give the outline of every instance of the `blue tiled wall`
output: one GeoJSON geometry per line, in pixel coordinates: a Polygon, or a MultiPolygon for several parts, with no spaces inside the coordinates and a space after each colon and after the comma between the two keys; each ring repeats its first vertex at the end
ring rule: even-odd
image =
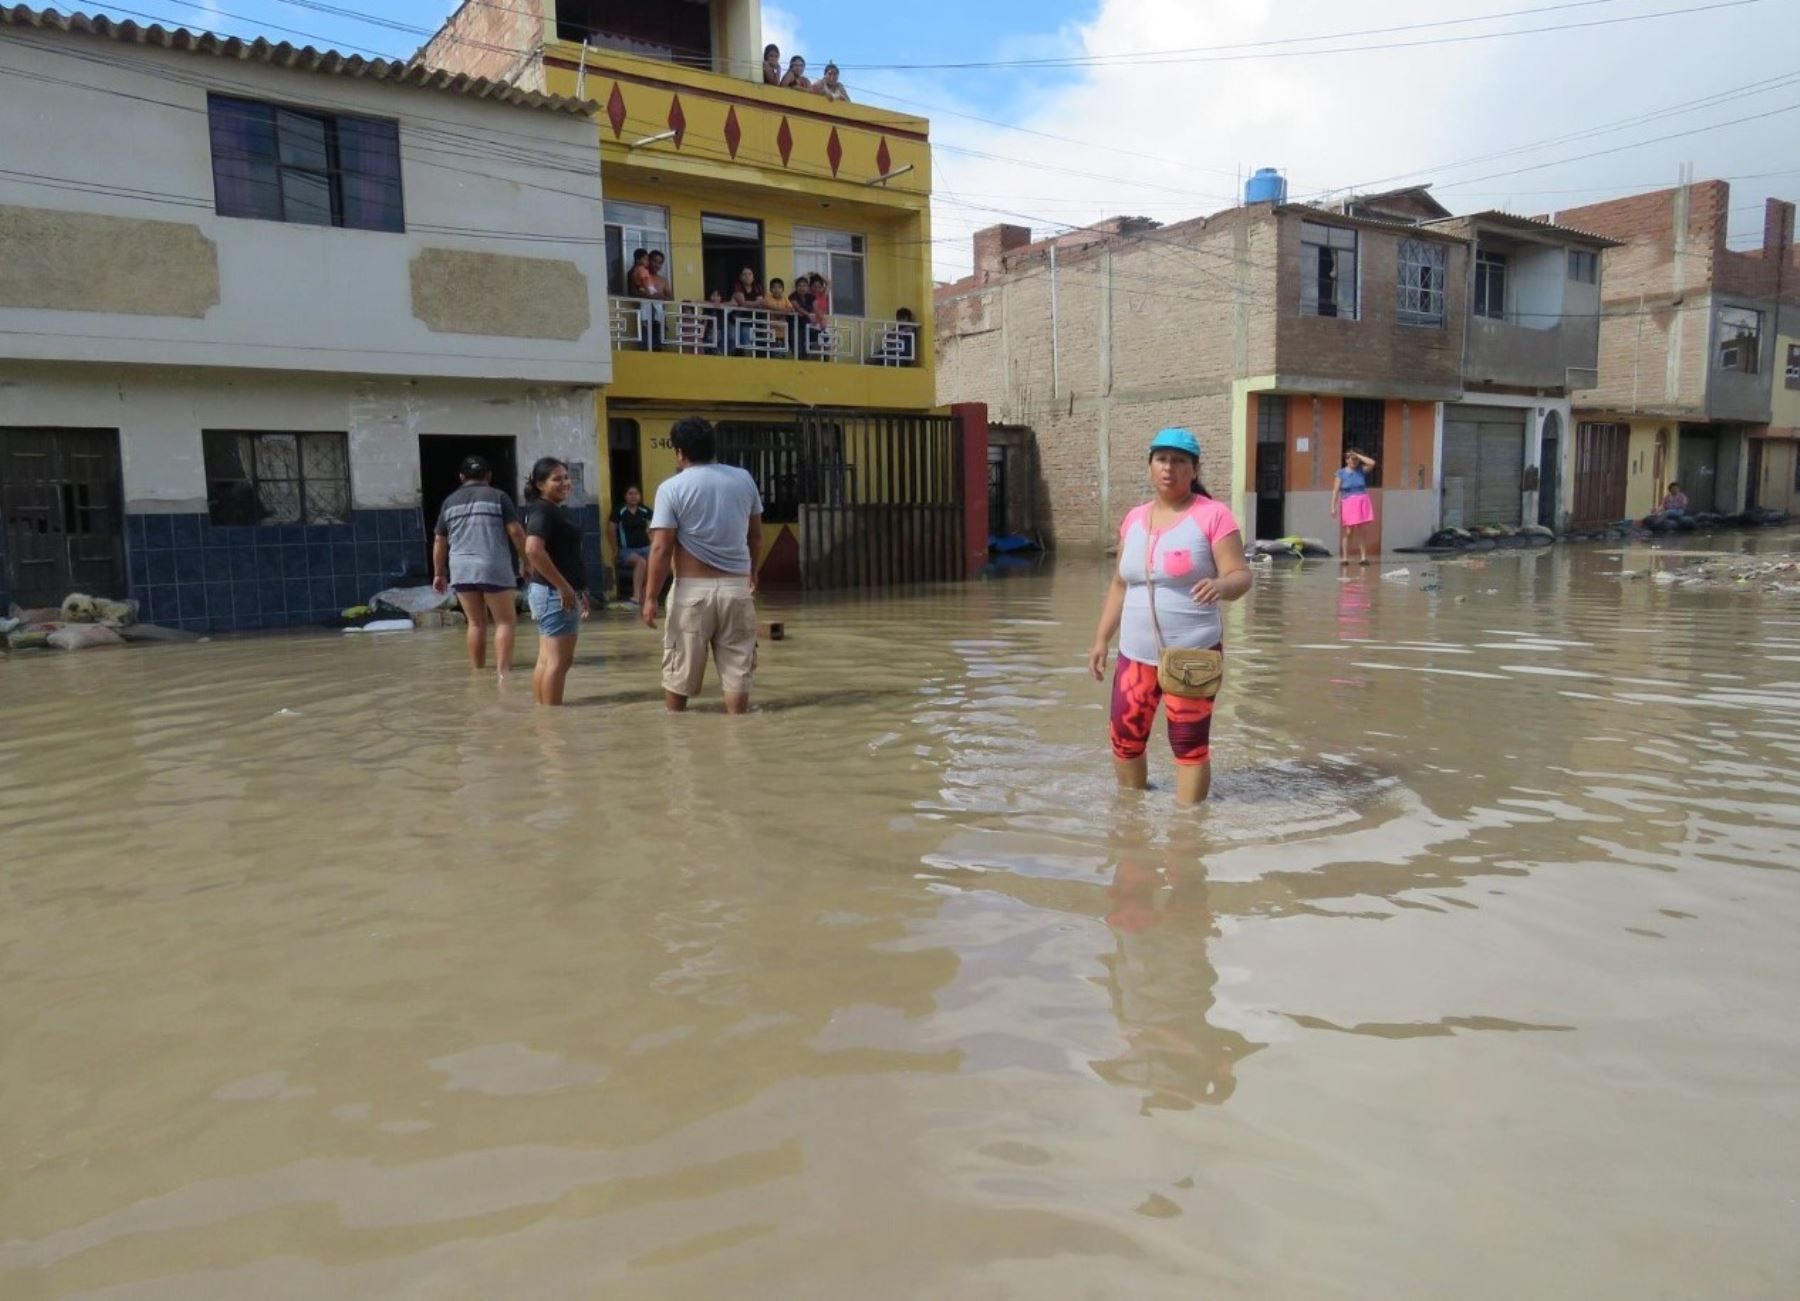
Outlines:
{"type": "Polygon", "coordinates": [[[355,510],[348,525],[215,526],[206,514],[127,514],[127,540],[130,592],[139,602],[142,621],[197,631],[224,631],[317,624],[358,603],[410,572],[425,572],[427,566],[421,517],[418,508],[355,510]]]}

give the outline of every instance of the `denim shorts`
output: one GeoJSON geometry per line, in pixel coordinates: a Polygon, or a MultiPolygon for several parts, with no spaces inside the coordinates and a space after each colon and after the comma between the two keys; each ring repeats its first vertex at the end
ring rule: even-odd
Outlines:
{"type": "Polygon", "coordinates": [[[626,559],[634,556],[643,558],[647,563],[652,549],[646,545],[645,547],[625,547],[621,549],[621,558],[626,559]]]}
{"type": "Polygon", "coordinates": [[[528,606],[542,636],[553,637],[572,637],[578,634],[580,623],[579,602],[574,609],[563,610],[558,590],[534,581],[528,588],[528,606]]]}

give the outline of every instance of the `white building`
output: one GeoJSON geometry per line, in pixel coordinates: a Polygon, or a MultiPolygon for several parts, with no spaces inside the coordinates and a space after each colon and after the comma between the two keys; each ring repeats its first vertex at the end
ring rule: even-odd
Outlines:
{"type": "Polygon", "coordinates": [[[574,467],[592,561],[597,560],[595,391],[611,379],[597,139],[588,104],[425,68],[18,8],[0,10],[0,380],[0,603],[51,604],[71,589],[139,597],[148,620],[220,630],[317,622],[426,563],[426,531],[463,455],[484,453],[510,492],[536,457],[554,454],[574,467]]]}

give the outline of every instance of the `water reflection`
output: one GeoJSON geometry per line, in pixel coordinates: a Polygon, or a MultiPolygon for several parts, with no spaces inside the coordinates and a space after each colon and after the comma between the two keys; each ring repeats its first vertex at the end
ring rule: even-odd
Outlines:
{"type": "Polygon", "coordinates": [[[1277,565],[1227,618],[1233,667],[1217,716],[1214,804],[1187,816],[1161,790],[1121,796],[1107,771],[1104,691],[1080,669],[1104,570],[1073,563],[1004,583],[821,603],[783,611],[790,637],[767,648],[756,715],[664,717],[654,694],[656,646],[627,621],[592,628],[557,718],[463,667],[456,636],[287,639],[0,663],[0,1296],[131,1298],[862,1296],[1779,1296],[1800,1267],[1785,1200],[1800,1174],[1790,1083],[1800,1069],[1800,957],[1790,938],[1800,923],[1800,618],[1754,599],[1618,583],[1616,555],[1561,549],[1436,567],[1436,586],[1277,565]]]}

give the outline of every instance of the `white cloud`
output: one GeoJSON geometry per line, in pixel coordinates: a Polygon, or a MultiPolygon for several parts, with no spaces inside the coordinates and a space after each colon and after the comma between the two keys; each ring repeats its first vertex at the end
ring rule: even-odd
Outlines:
{"type": "MultiPolygon", "coordinates": [[[[1612,133],[1461,166],[1443,166],[1659,109],[1786,72],[1800,41],[1800,5],[1752,5],[1668,19],[1450,44],[1401,46],[1401,42],[1625,16],[1634,11],[1603,4],[1528,17],[1333,42],[1391,46],[1371,53],[1203,62],[1139,62],[1090,69],[1026,99],[1017,112],[987,110],[1021,126],[1090,143],[1078,145],[988,127],[939,113],[932,122],[933,143],[1006,156],[1007,162],[982,161],[941,147],[935,155],[934,262],[940,279],[967,271],[969,232],[1001,220],[1046,230],[1128,212],[1172,222],[1232,204],[1242,175],[1261,165],[1284,169],[1294,198],[1359,184],[1435,181],[1440,199],[1459,212],[1497,206],[1534,214],[1673,181],[1678,162],[1693,161],[1699,178],[1800,169],[1791,147],[1800,112],[1511,177],[1475,179],[1800,102],[1800,84],[1612,133]]],[[[1495,0],[1396,0],[1351,11],[1334,0],[1248,0],[1202,6],[1187,0],[1100,0],[1090,22],[1050,36],[1092,55],[1283,41],[1298,35],[1425,22],[1495,12],[1495,0]]],[[[1763,195],[1800,193],[1799,171],[1733,186],[1735,244],[1760,228],[1763,195]]],[[[868,73],[856,85],[955,107],[954,83],[897,73],[868,73]]],[[[1280,54],[1295,46],[1270,45],[1239,53],[1280,54]]]]}
{"type": "MultiPolygon", "coordinates": [[[[765,4],[762,8],[762,38],[765,45],[772,43],[779,46],[784,64],[795,53],[807,54],[802,42],[799,17],[782,6],[765,4]]],[[[809,67],[814,60],[808,53],[809,67]]]]}

